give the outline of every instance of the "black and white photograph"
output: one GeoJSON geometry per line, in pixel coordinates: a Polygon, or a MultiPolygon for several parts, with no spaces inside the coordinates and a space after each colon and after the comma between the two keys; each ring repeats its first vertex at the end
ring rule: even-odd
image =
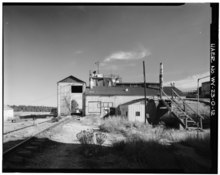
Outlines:
{"type": "Polygon", "coordinates": [[[217,173],[218,113],[217,105],[218,89],[218,37],[219,3],[213,3],[75,3],[14,3],[4,2],[2,6],[2,49],[3,53],[2,62],[2,115],[2,172],[65,173],[160,173],[217,173]]]}

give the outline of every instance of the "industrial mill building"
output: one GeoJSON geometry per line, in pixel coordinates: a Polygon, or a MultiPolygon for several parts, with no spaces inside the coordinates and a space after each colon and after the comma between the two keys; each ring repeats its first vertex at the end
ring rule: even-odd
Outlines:
{"type": "MultiPolygon", "coordinates": [[[[77,103],[77,109],[81,111],[83,115],[99,115],[102,117],[111,110],[110,108],[118,109],[120,105],[131,102],[135,100],[143,99],[144,95],[144,83],[122,83],[121,77],[114,75],[109,75],[97,74],[95,71],[91,74],[90,72],[89,83],[89,87],[87,87],[85,82],[73,76],[70,76],[62,80],[57,83],[58,101],[57,103],[58,107],[58,115],[71,115],[71,113],[74,113],[75,108],[73,103],[77,103]]],[[[149,99],[158,99],[160,94],[159,89],[159,83],[146,83],[146,97],[149,99]]],[[[175,87],[163,87],[163,91],[169,96],[172,96],[171,88],[174,88],[175,90],[180,96],[184,97],[181,91],[175,87]]],[[[139,110],[141,111],[142,106],[139,110]]]]}

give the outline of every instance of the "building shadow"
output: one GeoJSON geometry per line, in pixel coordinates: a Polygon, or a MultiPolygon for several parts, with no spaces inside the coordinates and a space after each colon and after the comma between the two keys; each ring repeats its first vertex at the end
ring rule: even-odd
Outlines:
{"type": "MultiPolygon", "coordinates": [[[[82,173],[95,172],[102,172],[106,173],[110,172],[123,173],[175,173],[204,173],[210,172],[210,169],[194,162],[190,163],[190,170],[181,160],[193,161],[183,157],[179,157],[172,152],[177,149],[175,146],[169,146],[150,141],[149,142],[141,141],[135,141],[128,143],[120,143],[115,144],[111,147],[92,144],[63,143],[51,140],[47,138],[35,138],[34,144],[31,142],[24,147],[22,147],[12,154],[5,157],[3,155],[3,172],[78,172],[82,173]],[[38,146],[34,147],[37,143],[41,143],[38,146]],[[29,148],[28,152],[25,148],[29,148]],[[30,149],[32,145],[33,149],[30,149]]],[[[23,140],[17,140],[4,143],[4,150],[6,149],[6,145],[11,146],[23,140]]]]}

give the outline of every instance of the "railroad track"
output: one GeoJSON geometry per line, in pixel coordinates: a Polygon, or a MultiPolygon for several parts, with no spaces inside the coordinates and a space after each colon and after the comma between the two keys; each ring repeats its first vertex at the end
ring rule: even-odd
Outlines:
{"type": "Polygon", "coordinates": [[[41,122],[33,124],[23,127],[13,130],[3,133],[3,135],[5,135],[18,131],[31,127],[41,124],[52,121],[52,119],[51,119],[41,122]]]}
{"type": "Polygon", "coordinates": [[[3,172],[13,172],[13,169],[22,169],[22,165],[23,165],[30,160],[27,159],[30,159],[34,153],[35,153],[42,150],[48,140],[47,138],[38,138],[40,135],[54,128],[71,120],[71,118],[67,118],[58,122],[51,126],[50,126],[43,130],[39,132],[24,140],[8,149],[4,151],[3,152],[3,172]]]}

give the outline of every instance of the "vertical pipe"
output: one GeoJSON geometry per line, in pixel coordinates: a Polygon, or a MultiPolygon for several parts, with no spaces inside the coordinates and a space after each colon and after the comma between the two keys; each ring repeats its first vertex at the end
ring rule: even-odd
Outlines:
{"type": "Polygon", "coordinates": [[[92,85],[91,84],[91,70],[89,70],[89,86],[90,90],[92,85]]]}
{"type": "Polygon", "coordinates": [[[146,115],[146,83],[145,70],[145,61],[143,61],[143,68],[144,82],[144,94],[145,108],[145,114],[144,112],[145,116],[145,125],[146,123],[147,118],[146,115]]]}
{"type": "Polygon", "coordinates": [[[160,99],[162,99],[162,95],[163,85],[163,65],[161,61],[160,66],[160,73],[159,77],[160,91],[160,99]]]}
{"type": "MultiPolygon", "coordinates": [[[[200,78],[199,77],[197,84],[197,92],[198,90],[197,95],[198,95],[197,102],[197,118],[199,118],[198,124],[198,128],[199,127],[199,123],[200,125],[201,130],[203,126],[202,125],[202,119],[200,118],[199,117],[199,97],[200,99],[199,94],[199,82],[200,78]]],[[[202,79],[202,78],[201,77],[201,79],[202,79]]]]}
{"type": "Polygon", "coordinates": [[[173,104],[172,106],[173,98],[173,84],[171,83],[170,82],[171,86],[171,111],[173,111],[173,104]]]}
{"type": "Polygon", "coordinates": [[[173,101],[173,84],[171,82],[171,98],[173,101]]]}
{"type": "Polygon", "coordinates": [[[97,66],[97,74],[99,74],[99,61],[95,62],[95,63],[97,66]]]}
{"type": "MultiPolygon", "coordinates": [[[[201,79],[198,79],[197,84],[197,118],[199,118],[199,80],[201,79]]],[[[198,126],[199,128],[199,124],[197,124],[198,126]]]]}
{"type": "Polygon", "coordinates": [[[57,83],[57,115],[60,116],[60,110],[59,105],[60,107],[60,101],[59,88],[59,83],[57,83]]]}

